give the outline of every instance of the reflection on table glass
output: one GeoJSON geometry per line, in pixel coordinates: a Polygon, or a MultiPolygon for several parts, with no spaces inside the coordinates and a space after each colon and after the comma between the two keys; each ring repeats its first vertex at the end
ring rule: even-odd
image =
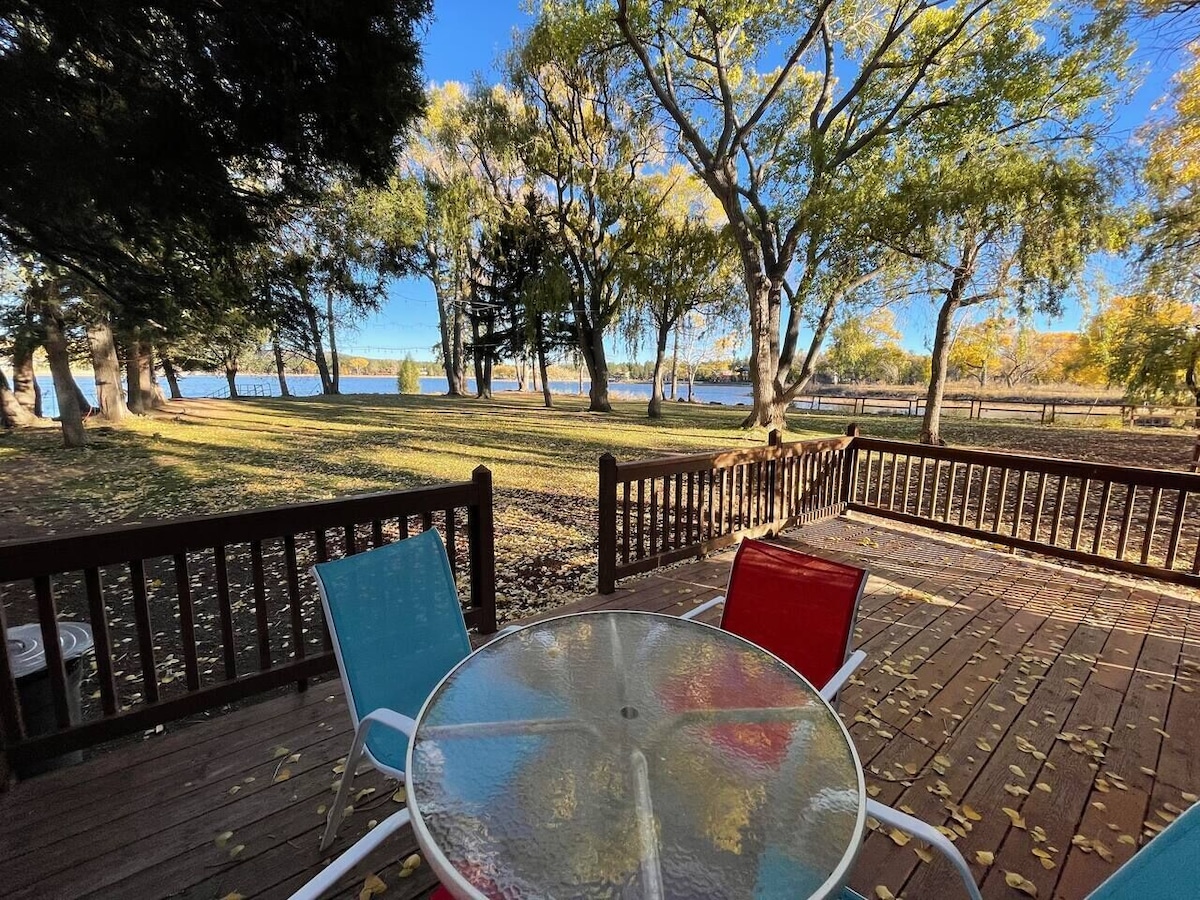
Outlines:
{"type": "Polygon", "coordinates": [[[785,665],[759,649],[725,632],[666,616],[615,612],[562,617],[530,627],[481,650],[451,675],[430,701],[416,732],[409,776],[413,811],[448,862],[480,895],[499,898],[801,898],[820,893],[833,874],[844,872],[862,839],[862,776],[845,731],[814,690],[785,665]]]}

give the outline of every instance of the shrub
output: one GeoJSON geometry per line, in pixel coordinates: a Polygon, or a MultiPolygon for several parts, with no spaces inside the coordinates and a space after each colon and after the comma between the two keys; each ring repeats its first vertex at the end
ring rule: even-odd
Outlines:
{"type": "Polygon", "coordinates": [[[399,394],[417,394],[421,393],[420,378],[420,373],[417,365],[409,354],[402,362],[399,368],[397,376],[397,386],[399,394]]]}

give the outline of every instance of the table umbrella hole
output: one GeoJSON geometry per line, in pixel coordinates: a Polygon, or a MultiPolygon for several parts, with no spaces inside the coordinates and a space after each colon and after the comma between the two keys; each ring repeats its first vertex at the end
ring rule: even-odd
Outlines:
{"type": "Polygon", "coordinates": [[[638,717],[639,713],[637,707],[625,706],[620,709],[620,715],[626,719],[634,719],[638,717]]]}

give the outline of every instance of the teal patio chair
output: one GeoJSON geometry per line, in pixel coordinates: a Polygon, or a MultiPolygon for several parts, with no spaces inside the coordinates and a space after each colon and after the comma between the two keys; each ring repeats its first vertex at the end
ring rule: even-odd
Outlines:
{"type": "Polygon", "coordinates": [[[1085,900],[1178,900],[1200,896],[1200,875],[1195,864],[1200,857],[1200,804],[1194,804],[1092,892],[1085,900]]]}
{"type": "MultiPolygon", "coordinates": [[[[378,770],[403,782],[408,744],[415,728],[414,718],[437,683],[472,650],[446,550],[437,531],[431,530],[404,540],[312,568],[328,626],[355,732],[334,804],[330,810],[320,846],[323,852],[331,844],[342,821],[356,768],[363,756],[378,770]]],[[[292,900],[314,900],[328,890],[388,836],[410,822],[407,808],[385,819],[299,891],[292,900]]],[[[499,631],[498,636],[518,630],[512,627],[499,631]]]]}

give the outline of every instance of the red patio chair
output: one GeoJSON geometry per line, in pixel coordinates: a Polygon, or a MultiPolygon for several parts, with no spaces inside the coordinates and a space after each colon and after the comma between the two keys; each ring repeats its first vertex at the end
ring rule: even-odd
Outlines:
{"type": "MultiPolygon", "coordinates": [[[[866,570],[761,541],[744,539],[733,561],[726,596],[713,598],[681,616],[689,620],[720,604],[724,604],[720,627],[753,642],[783,660],[817,687],[822,698],[830,702],[867,655],[861,650],[849,652],[858,608],[868,575],[866,570]]],[[[966,860],[946,836],[921,820],[868,798],[866,812],[884,824],[911,834],[940,851],[957,869],[972,900],[982,900],[966,860]]]]}

